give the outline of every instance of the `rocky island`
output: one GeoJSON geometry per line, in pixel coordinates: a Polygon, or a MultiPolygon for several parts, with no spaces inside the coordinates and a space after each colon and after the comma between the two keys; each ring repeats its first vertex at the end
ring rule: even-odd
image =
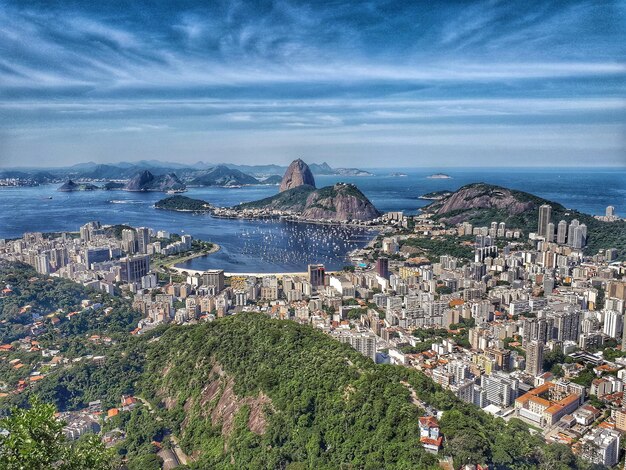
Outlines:
{"type": "Polygon", "coordinates": [[[451,179],[452,177],[446,174],[442,173],[437,173],[435,174],[434,174],[427,176],[427,178],[432,179],[451,179]]]}
{"type": "Polygon", "coordinates": [[[190,198],[185,196],[178,195],[162,199],[155,203],[155,208],[159,209],[183,212],[211,212],[214,208],[211,204],[203,200],[190,198]]]}
{"type": "Polygon", "coordinates": [[[225,165],[219,165],[209,170],[203,171],[195,176],[189,183],[190,186],[218,186],[233,187],[237,186],[259,184],[258,180],[252,176],[246,174],[239,170],[230,168],[225,165]]]}
{"type": "Polygon", "coordinates": [[[86,191],[91,191],[99,189],[99,187],[89,183],[76,183],[70,179],[56,190],[62,192],[86,191]]]}
{"type": "Polygon", "coordinates": [[[131,179],[126,184],[123,189],[127,191],[160,191],[164,192],[169,191],[184,191],[186,188],[185,184],[173,173],[169,173],[164,175],[160,175],[156,176],[149,171],[146,170],[137,174],[131,179]]]}
{"type": "Polygon", "coordinates": [[[420,199],[437,201],[449,196],[454,192],[446,190],[442,190],[440,191],[436,191],[427,193],[418,197],[420,199]]]}

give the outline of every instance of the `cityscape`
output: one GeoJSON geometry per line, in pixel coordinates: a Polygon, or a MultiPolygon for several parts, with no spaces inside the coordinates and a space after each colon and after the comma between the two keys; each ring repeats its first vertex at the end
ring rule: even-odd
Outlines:
{"type": "Polygon", "coordinates": [[[0,468],[10,470],[332,469],[563,470],[626,469],[626,169],[624,93],[623,3],[576,1],[559,4],[487,2],[413,4],[405,2],[274,2],[46,4],[0,0],[0,43],[9,47],[0,64],[0,365],[0,468]]]}

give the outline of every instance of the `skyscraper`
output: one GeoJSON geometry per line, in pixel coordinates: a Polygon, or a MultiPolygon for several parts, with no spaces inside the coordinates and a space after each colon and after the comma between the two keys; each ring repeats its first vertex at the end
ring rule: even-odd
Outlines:
{"type": "Polygon", "coordinates": [[[577,219],[573,219],[570,224],[568,228],[567,241],[568,246],[572,246],[572,245],[574,241],[574,237],[576,229],[579,225],[579,221],[577,219]]]}
{"type": "Polygon", "coordinates": [[[324,286],[325,269],[323,264],[309,264],[308,267],[309,283],[314,287],[324,286]]]}
{"type": "Polygon", "coordinates": [[[122,229],[122,247],[125,252],[129,254],[135,254],[137,251],[137,238],[136,233],[134,229],[122,229]]]}
{"type": "Polygon", "coordinates": [[[526,366],[525,371],[531,375],[536,376],[540,375],[543,371],[543,343],[537,340],[533,340],[528,343],[526,353],[526,366]]]}
{"type": "Polygon", "coordinates": [[[578,223],[574,227],[574,222],[573,220],[568,233],[568,245],[576,249],[580,249],[586,246],[587,228],[585,224],[581,224],[579,225],[577,220],[574,221],[578,223]]]}
{"type": "Polygon", "coordinates": [[[120,277],[122,281],[131,283],[140,281],[142,277],[149,273],[150,269],[150,257],[147,255],[138,255],[140,256],[128,257],[120,259],[120,264],[121,268],[120,273],[120,277]]]}
{"type": "Polygon", "coordinates": [[[547,224],[546,239],[547,242],[554,242],[555,228],[554,223],[551,222],[547,224]]]}
{"type": "Polygon", "coordinates": [[[607,218],[614,217],[614,213],[615,209],[614,206],[607,206],[606,208],[605,215],[607,218]]]}
{"type": "Polygon", "coordinates": [[[380,257],[377,259],[376,266],[376,270],[378,275],[383,278],[387,279],[389,278],[388,259],[389,258],[384,257],[380,257]]]}
{"type": "Polygon", "coordinates": [[[539,236],[545,237],[547,240],[548,225],[551,219],[551,206],[546,204],[539,207],[538,232],[537,232],[539,236]]]}
{"type": "Polygon", "coordinates": [[[215,294],[216,294],[224,290],[225,284],[225,279],[224,270],[214,269],[203,272],[202,277],[202,285],[213,289],[215,294]]]}
{"type": "Polygon", "coordinates": [[[143,227],[136,228],[137,248],[138,253],[147,254],[147,246],[150,242],[150,232],[149,228],[143,227]]]}
{"type": "Polygon", "coordinates": [[[560,244],[565,244],[567,235],[567,223],[565,220],[561,220],[558,224],[557,233],[557,243],[560,244]]]}
{"type": "Polygon", "coordinates": [[[616,338],[622,333],[623,327],[623,317],[621,313],[614,311],[606,311],[605,316],[603,331],[604,334],[612,338],[616,338]]]}

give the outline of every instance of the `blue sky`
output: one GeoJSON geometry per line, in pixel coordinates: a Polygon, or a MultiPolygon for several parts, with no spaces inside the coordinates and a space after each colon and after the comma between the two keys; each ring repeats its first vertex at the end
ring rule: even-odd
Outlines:
{"type": "Polygon", "coordinates": [[[182,162],[286,163],[299,156],[310,162],[328,161],[333,166],[548,166],[585,165],[626,166],[626,1],[515,2],[251,1],[175,2],[108,1],[0,1],[0,166],[40,165],[53,166],[88,161],[106,162],[151,159],[182,162]]]}

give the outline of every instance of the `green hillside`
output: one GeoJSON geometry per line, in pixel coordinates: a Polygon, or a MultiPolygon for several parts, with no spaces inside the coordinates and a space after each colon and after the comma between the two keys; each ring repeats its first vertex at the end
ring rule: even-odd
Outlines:
{"type": "Polygon", "coordinates": [[[482,183],[475,183],[463,187],[446,197],[429,205],[425,209],[434,213],[434,219],[444,221],[467,221],[476,226],[487,226],[494,221],[506,223],[507,227],[522,229],[526,234],[537,231],[538,225],[539,205],[548,204],[552,207],[552,221],[556,226],[560,220],[565,220],[568,224],[574,219],[578,219],[581,224],[586,224],[588,229],[588,243],[584,251],[587,255],[594,255],[601,249],[616,248],[619,253],[620,259],[626,259],[626,222],[622,221],[608,222],[601,221],[588,214],[566,208],[562,205],[525,192],[482,183]],[[498,201],[503,199],[503,195],[517,202],[530,204],[530,209],[513,215],[507,206],[499,207],[498,201]],[[446,201],[458,194],[467,193],[467,197],[463,199],[468,204],[460,204],[464,207],[444,212],[440,212],[446,201]],[[477,207],[473,205],[473,200],[479,200],[484,203],[483,196],[487,196],[491,203],[492,207],[477,207]]]}

